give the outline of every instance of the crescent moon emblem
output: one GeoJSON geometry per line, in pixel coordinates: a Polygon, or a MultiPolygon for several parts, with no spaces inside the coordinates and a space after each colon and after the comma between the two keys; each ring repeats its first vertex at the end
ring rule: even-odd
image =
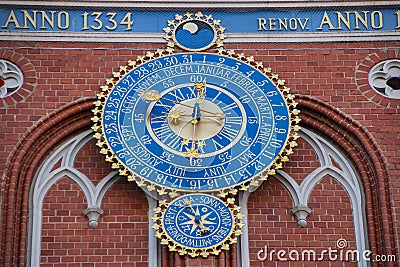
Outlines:
{"type": "Polygon", "coordinates": [[[183,25],[183,29],[188,31],[192,34],[196,33],[198,30],[198,26],[194,23],[191,22],[187,23],[183,25]]]}

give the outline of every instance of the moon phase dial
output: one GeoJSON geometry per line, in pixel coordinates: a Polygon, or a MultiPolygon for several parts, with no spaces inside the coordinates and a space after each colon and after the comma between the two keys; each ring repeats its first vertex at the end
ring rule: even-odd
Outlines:
{"type": "Polygon", "coordinates": [[[161,240],[161,244],[168,245],[170,251],[175,251],[182,255],[188,254],[192,257],[196,257],[200,255],[206,257],[210,254],[218,255],[223,250],[228,250],[230,245],[237,243],[237,236],[242,234],[241,229],[243,216],[240,212],[240,207],[234,205],[234,199],[227,199],[226,203],[218,198],[211,195],[199,193],[183,195],[169,203],[161,202],[160,206],[154,210],[155,214],[152,218],[155,223],[152,228],[156,231],[155,236],[161,240]]]}
{"type": "Polygon", "coordinates": [[[211,15],[204,15],[200,12],[193,14],[188,12],[182,16],[180,15],[176,15],[174,20],[168,21],[168,27],[164,28],[164,32],[166,33],[165,39],[167,39],[169,47],[174,47],[175,43],[180,48],[187,51],[202,51],[209,48],[215,44],[220,48],[223,44],[224,34],[225,28],[221,27],[219,20],[214,20],[211,15]]]}

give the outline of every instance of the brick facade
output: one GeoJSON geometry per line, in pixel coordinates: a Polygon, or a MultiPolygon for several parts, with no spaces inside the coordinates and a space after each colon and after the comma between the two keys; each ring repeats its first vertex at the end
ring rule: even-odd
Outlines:
{"type": "MultiPolygon", "coordinates": [[[[297,98],[302,119],[301,126],[323,137],[340,150],[357,173],[362,185],[366,218],[368,247],[375,254],[394,254],[400,259],[399,223],[400,219],[400,101],[384,98],[370,89],[367,76],[369,68],[382,60],[400,58],[400,42],[352,42],[348,43],[333,43],[227,44],[228,48],[249,55],[269,66],[284,79],[297,98]]],[[[132,44],[33,42],[0,41],[0,58],[9,60],[20,66],[26,77],[21,91],[0,101],[0,167],[1,173],[0,266],[26,266],[29,243],[30,196],[36,173],[48,156],[71,137],[90,129],[92,103],[105,79],[129,60],[164,46],[164,44],[132,44]]],[[[148,266],[148,259],[156,253],[148,250],[148,202],[144,192],[134,184],[121,180],[112,186],[103,199],[102,206],[103,213],[97,229],[91,229],[82,213],[87,207],[82,189],[66,176],[56,182],[44,196],[40,266],[148,266]]],[[[263,262],[257,259],[257,252],[266,246],[270,250],[286,250],[295,249],[300,252],[309,249],[320,251],[329,247],[335,248],[337,239],[347,239],[347,249],[355,249],[355,236],[352,205],[348,193],[336,179],[326,176],[315,185],[308,200],[312,212],[307,219],[307,227],[300,228],[291,212],[293,201],[285,187],[272,177],[250,195],[248,202],[248,236],[251,266],[358,266],[355,262],[330,261],[325,259],[320,262],[278,262],[275,254],[272,262],[268,259],[263,262]]],[[[90,141],[76,155],[74,166],[96,185],[111,169],[98,152],[94,141],[90,141]]],[[[299,145],[283,170],[299,183],[310,173],[319,167],[318,155],[309,144],[300,139],[299,145]]],[[[231,251],[206,259],[190,259],[171,254],[163,246],[160,260],[163,266],[240,266],[236,258],[241,248],[235,245],[231,251]]],[[[384,265],[374,262],[371,266],[400,266],[398,262],[384,265]]]]}

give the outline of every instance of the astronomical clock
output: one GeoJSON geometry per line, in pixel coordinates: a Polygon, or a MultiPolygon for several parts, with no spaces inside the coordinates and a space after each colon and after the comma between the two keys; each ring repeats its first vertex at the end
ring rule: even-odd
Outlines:
{"type": "Polygon", "coordinates": [[[166,47],[146,54],[128,62],[127,66],[123,66],[102,86],[93,110],[94,134],[101,153],[114,169],[130,181],[159,196],[159,205],[154,211],[153,228],[161,244],[182,255],[201,256],[217,255],[223,250],[228,250],[242,233],[243,219],[236,198],[238,191],[256,187],[270,175],[274,175],[290,157],[296,144],[299,118],[295,100],[284,81],[268,67],[251,57],[224,48],[225,30],[220,21],[208,15],[198,12],[177,15],[166,23],[165,32],[166,47]]]}

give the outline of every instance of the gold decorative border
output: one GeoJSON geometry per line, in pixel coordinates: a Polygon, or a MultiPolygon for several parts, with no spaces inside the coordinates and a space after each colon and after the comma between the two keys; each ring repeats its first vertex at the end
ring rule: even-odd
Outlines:
{"type": "MultiPolygon", "coordinates": [[[[111,168],[119,170],[119,174],[127,177],[129,181],[135,181],[141,187],[146,187],[148,191],[156,191],[161,196],[168,194],[172,198],[179,196],[179,192],[191,192],[193,191],[180,190],[159,185],[151,181],[149,181],[130,171],[114,154],[106,140],[102,124],[103,110],[106,101],[109,94],[117,83],[126,75],[135,68],[148,61],[168,55],[173,54],[173,49],[167,48],[166,50],[158,49],[155,53],[147,52],[145,56],[140,56],[134,61],[130,60],[127,66],[121,66],[117,72],[113,72],[113,77],[106,80],[106,84],[101,87],[102,92],[97,95],[98,100],[94,102],[95,107],[92,111],[94,115],[91,119],[94,123],[92,127],[95,133],[94,136],[98,141],[96,145],[100,147],[100,153],[105,155],[106,161],[112,163],[111,168]]],[[[294,95],[290,93],[290,88],[285,85],[285,80],[279,78],[278,74],[274,74],[269,67],[264,67],[262,62],[256,62],[253,56],[246,57],[243,53],[237,54],[232,50],[226,50],[221,47],[217,49],[217,54],[237,59],[244,63],[252,66],[265,74],[268,79],[279,89],[283,96],[288,107],[291,121],[290,132],[283,148],[275,160],[262,172],[249,180],[243,182],[229,187],[214,191],[218,191],[218,196],[225,197],[229,194],[236,195],[239,190],[246,191],[251,186],[255,187],[259,185],[260,181],[267,180],[268,176],[276,174],[276,171],[282,168],[284,163],[289,161],[289,157],[293,152],[293,148],[297,146],[296,140],[300,137],[297,132],[301,129],[297,124],[301,121],[299,115],[300,111],[296,109],[297,103],[294,99],[294,95]]]]}
{"type": "Polygon", "coordinates": [[[225,28],[221,26],[221,21],[213,19],[212,15],[204,15],[199,11],[195,13],[186,12],[183,16],[176,13],[174,20],[168,20],[168,26],[162,30],[166,33],[165,34],[164,38],[167,42],[167,47],[174,49],[176,45],[182,49],[186,51],[197,52],[207,50],[215,44],[217,49],[223,47],[224,45],[223,41],[226,37],[225,32],[225,28]],[[196,49],[191,49],[183,46],[177,42],[175,36],[176,30],[180,25],[190,21],[201,21],[207,23],[213,29],[214,33],[214,38],[212,42],[208,45],[202,48],[196,49]]]}
{"type": "MultiPolygon", "coordinates": [[[[158,207],[153,210],[155,214],[152,218],[154,223],[152,227],[156,232],[155,236],[160,239],[161,245],[167,245],[170,252],[177,252],[181,255],[189,255],[194,258],[194,257],[201,256],[205,258],[209,256],[210,254],[217,255],[223,250],[229,250],[231,245],[237,243],[237,237],[243,234],[241,229],[244,225],[243,221],[244,215],[240,213],[240,206],[235,205],[235,198],[227,198],[226,201],[220,200],[227,206],[231,213],[233,218],[233,226],[229,235],[222,241],[216,245],[205,248],[200,249],[188,247],[182,245],[178,243],[173,240],[166,234],[164,226],[162,222],[163,218],[168,206],[172,204],[172,202],[167,203],[167,200],[161,201],[158,207]]],[[[190,197],[190,194],[185,195],[190,197]]]]}
{"type": "Polygon", "coordinates": [[[92,111],[94,115],[92,118],[94,124],[91,128],[95,131],[94,138],[98,139],[97,144],[100,148],[100,153],[105,155],[106,161],[112,163],[111,168],[119,170],[119,174],[127,177],[128,181],[134,181],[141,187],[146,187],[148,191],[156,191],[160,196],[169,195],[169,197],[174,198],[186,192],[193,192],[159,185],[151,181],[146,180],[128,169],[114,154],[106,140],[102,123],[104,106],[108,96],[116,84],[132,70],[149,61],[175,53],[174,30],[182,23],[192,20],[200,20],[206,22],[214,28],[217,34],[215,41],[216,47],[216,54],[233,58],[253,67],[264,74],[279,90],[283,96],[290,115],[290,131],[284,145],[279,154],[265,170],[251,179],[235,185],[221,189],[207,192],[217,192],[219,197],[225,198],[228,194],[235,195],[241,190],[245,191],[251,187],[257,187],[262,181],[267,179],[269,175],[275,175],[276,171],[282,168],[284,163],[288,161],[291,154],[293,154],[293,148],[297,146],[296,140],[300,137],[297,133],[300,129],[298,125],[300,121],[299,115],[300,111],[296,109],[297,103],[294,99],[294,95],[290,93],[290,89],[285,84],[285,80],[279,78],[278,74],[273,73],[270,67],[264,67],[263,63],[255,60],[253,56],[246,56],[242,53],[238,54],[233,50],[225,50],[223,42],[225,38],[224,29],[220,24],[220,20],[214,20],[211,15],[204,16],[200,11],[194,14],[188,12],[183,15],[176,15],[174,20],[168,21],[168,27],[164,28],[167,45],[166,49],[158,49],[154,52],[147,52],[144,56],[140,56],[135,60],[129,60],[127,66],[120,66],[119,71],[112,73],[113,77],[106,80],[105,85],[101,86],[101,93],[97,94],[98,101],[94,102],[95,107],[92,111]]]}

